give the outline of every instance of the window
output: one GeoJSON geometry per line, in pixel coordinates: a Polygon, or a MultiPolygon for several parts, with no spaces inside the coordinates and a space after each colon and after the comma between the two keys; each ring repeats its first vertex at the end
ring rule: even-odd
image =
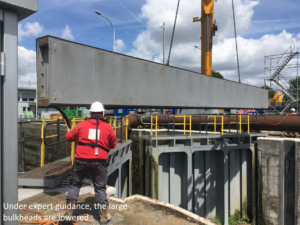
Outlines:
{"type": "Polygon", "coordinates": [[[20,97],[18,95],[18,101],[20,101],[20,97]]]}
{"type": "Polygon", "coordinates": [[[34,101],[34,98],[29,98],[29,101],[34,101]]]}
{"type": "Polygon", "coordinates": [[[26,110],[26,107],[23,107],[23,112],[27,111],[26,110]]]}
{"type": "Polygon", "coordinates": [[[28,101],[28,98],[22,98],[22,101],[28,101]]]}
{"type": "Polygon", "coordinates": [[[30,107],[29,108],[28,106],[27,111],[30,111],[30,107]]]}

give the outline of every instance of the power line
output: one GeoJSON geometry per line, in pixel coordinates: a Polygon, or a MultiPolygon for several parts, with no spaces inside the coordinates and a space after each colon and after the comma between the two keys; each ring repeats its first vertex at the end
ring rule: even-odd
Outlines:
{"type": "Polygon", "coordinates": [[[239,62],[238,51],[237,39],[236,30],[235,16],[234,7],[234,1],[232,0],[233,17],[234,25],[235,41],[236,45],[236,49],[237,61],[238,71],[239,83],[241,83],[240,76],[239,62]]]}

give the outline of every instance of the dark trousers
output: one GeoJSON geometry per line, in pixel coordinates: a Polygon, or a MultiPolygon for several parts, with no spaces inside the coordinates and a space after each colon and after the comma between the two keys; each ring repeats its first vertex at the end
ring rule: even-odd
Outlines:
{"type": "Polygon", "coordinates": [[[106,183],[107,185],[107,173],[106,168],[107,170],[106,160],[99,160],[87,161],[75,159],[75,162],[69,176],[70,183],[68,191],[68,197],[67,199],[71,201],[77,201],[79,194],[80,189],[82,185],[82,181],[87,173],[90,172],[94,186],[95,192],[95,197],[96,203],[103,204],[107,204],[106,183]]]}

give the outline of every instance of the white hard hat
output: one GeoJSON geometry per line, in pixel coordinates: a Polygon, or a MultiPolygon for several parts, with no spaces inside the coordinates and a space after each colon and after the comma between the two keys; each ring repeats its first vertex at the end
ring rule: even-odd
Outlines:
{"type": "Polygon", "coordinates": [[[97,101],[93,103],[92,103],[89,111],[92,112],[103,112],[104,115],[104,109],[103,104],[97,101]]]}
{"type": "Polygon", "coordinates": [[[295,109],[293,108],[291,108],[291,111],[295,111],[295,109]]]}

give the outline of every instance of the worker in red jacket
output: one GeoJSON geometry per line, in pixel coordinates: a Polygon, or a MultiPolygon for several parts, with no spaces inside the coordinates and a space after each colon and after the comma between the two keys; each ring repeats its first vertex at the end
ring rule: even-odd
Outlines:
{"type": "Polygon", "coordinates": [[[69,176],[70,183],[68,193],[67,204],[68,208],[64,218],[72,218],[74,208],[76,208],[79,192],[82,185],[82,181],[86,174],[86,173],[90,172],[95,190],[95,199],[98,204],[100,217],[100,224],[105,225],[110,221],[111,217],[107,212],[108,204],[106,192],[107,176],[107,165],[106,161],[108,157],[109,150],[115,148],[117,145],[116,137],[113,128],[103,120],[104,112],[104,106],[99,102],[94,102],[90,108],[91,115],[90,119],[80,122],[71,132],[68,128],[65,137],[68,142],[78,142],[75,155],[75,162],[69,176]]]}

